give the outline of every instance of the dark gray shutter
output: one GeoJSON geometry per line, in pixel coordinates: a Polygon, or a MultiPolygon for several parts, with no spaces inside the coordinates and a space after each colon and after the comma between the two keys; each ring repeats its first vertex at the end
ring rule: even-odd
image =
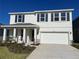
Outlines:
{"type": "Polygon", "coordinates": [[[69,20],[70,16],[68,11],[67,16],[67,21],[70,21],[70,18],[69,20]]]}
{"type": "Polygon", "coordinates": [[[39,22],[39,14],[37,14],[37,22],[39,22]]]}
{"type": "Polygon", "coordinates": [[[53,13],[51,13],[51,21],[53,21],[53,13]]]}
{"type": "Polygon", "coordinates": [[[15,15],[15,22],[17,22],[17,15],[15,15]]]}
{"type": "Polygon", "coordinates": [[[23,14],[23,18],[22,22],[24,22],[24,16],[23,14]]]}
{"type": "Polygon", "coordinates": [[[46,12],[46,22],[48,22],[48,14],[46,12]]]}

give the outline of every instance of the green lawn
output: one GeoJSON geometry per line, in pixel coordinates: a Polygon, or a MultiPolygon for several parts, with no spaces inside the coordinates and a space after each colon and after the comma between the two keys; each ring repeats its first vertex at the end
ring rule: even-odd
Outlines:
{"type": "Polygon", "coordinates": [[[16,45],[12,45],[10,46],[6,47],[8,46],[0,46],[0,59],[26,59],[26,57],[36,48],[34,47],[23,47],[19,45],[18,47],[18,45],[14,46],[16,45]]]}

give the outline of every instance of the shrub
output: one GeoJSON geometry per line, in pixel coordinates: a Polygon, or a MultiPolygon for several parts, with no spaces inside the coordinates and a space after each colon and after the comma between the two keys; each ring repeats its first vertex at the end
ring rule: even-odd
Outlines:
{"type": "Polygon", "coordinates": [[[28,53],[32,52],[35,48],[35,47],[26,46],[22,46],[24,45],[22,44],[12,43],[14,44],[10,44],[6,46],[8,47],[9,51],[16,53],[28,53]]]}

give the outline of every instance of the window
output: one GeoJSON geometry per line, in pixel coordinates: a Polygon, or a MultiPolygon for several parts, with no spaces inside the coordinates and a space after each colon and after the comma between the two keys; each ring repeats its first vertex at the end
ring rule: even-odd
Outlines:
{"type": "Polygon", "coordinates": [[[41,21],[44,21],[45,18],[45,14],[41,14],[40,17],[41,21]]]}
{"type": "Polygon", "coordinates": [[[59,13],[55,13],[55,18],[54,19],[55,21],[59,21],[59,13]]]}
{"type": "Polygon", "coordinates": [[[20,15],[18,15],[18,22],[22,22],[21,21],[22,16],[20,15]]]}
{"type": "Polygon", "coordinates": [[[51,13],[51,21],[66,21],[70,21],[70,16],[69,12],[53,12],[55,13],[51,13]],[[60,20],[59,19],[60,16],[60,20]]]}
{"type": "Polygon", "coordinates": [[[51,21],[59,21],[59,12],[54,12],[56,13],[51,13],[51,21]]]}
{"type": "Polygon", "coordinates": [[[67,21],[70,21],[70,16],[68,11],[67,14],[67,21]]]}
{"type": "Polygon", "coordinates": [[[66,15],[64,11],[62,14],[61,12],[61,21],[66,21],[66,15]]]}
{"type": "Polygon", "coordinates": [[[37,14],[37,22],[47,22],[48,20],[48,14],[46,13],[39,13],[41,14],[37,14]]]}
{"type": "Polygon", "coordinates": [[[24,15],[16,15],[15,18],[15,22],[24,22],[24,15]]]}

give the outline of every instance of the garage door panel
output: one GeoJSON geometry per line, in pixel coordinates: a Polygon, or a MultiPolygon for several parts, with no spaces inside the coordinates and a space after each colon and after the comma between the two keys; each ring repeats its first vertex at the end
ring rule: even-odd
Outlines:
{"type": "Polygon", "coordinates": [[[48,43],[61,44],[68,44],[68,33],[41,33],[41,43],[48,43]]]}

